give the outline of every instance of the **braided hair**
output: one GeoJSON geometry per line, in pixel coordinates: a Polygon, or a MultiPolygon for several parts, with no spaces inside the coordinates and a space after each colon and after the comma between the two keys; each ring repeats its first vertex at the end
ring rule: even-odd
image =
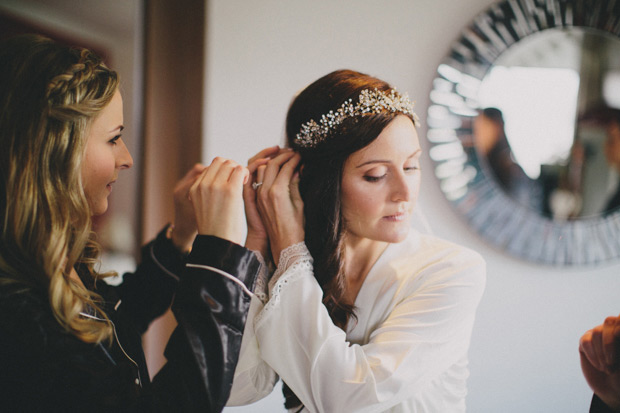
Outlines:
{"type": "Polygon", "coordinates": [[[80,272],[98,276],[93,269],[100,253],[91,231],[91,213],[81,182],[81,167],[89,125],[96,116],[111,100],[118,87],[118,75],[104,65],[101,59],[89,50],[69,47],[37,35],[22,35],[0,42],[0,174],[0,274],[0,283],[17,285],[14,291],[20,292],[41,289],[47,292],[54,316],[64,328],[85,342],[100,342],[111,337],[112,330],[109,322],[103,323],[80,317],[79,313],[88,307],[107,320],[99,305],[101,297],[69,280],[69,270],[79,266],[80,272]]]}

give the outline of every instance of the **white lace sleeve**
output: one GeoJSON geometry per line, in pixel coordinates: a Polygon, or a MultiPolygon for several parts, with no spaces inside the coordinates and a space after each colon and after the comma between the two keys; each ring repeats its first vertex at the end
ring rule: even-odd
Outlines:
{"type": "Polygon", "coordinates": [[[275,272],[269,281],[268,286],[269,296],[271,296],[273,289],[283,274],[290,268],[297,263],[303,261],[307,261],[311,265],[313,261],[309,251],[304,242],[301,242],[290,246],[281,251],[278,266],[275,272]]]}
{"type": "Polygon", "coordinates": [[[260,252],[254,251],[255,254],[260,264],[260,268],[254,284],[253,293],[258,297],[260,301],[264,304],[268,301],[269,295],[268,287],[267,285],[269,277],[269,267],[264,258],[260,252]]]}

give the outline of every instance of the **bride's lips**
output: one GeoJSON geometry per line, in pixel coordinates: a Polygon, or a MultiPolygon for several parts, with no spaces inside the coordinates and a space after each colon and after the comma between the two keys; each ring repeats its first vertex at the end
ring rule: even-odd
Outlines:
{"type": "Polygon", "coordinates": [[[405,212],[399,212],[393,215],[385,216],[384,219],[391,221],[403,221],[407,218],[408,214],[405,212]]]}

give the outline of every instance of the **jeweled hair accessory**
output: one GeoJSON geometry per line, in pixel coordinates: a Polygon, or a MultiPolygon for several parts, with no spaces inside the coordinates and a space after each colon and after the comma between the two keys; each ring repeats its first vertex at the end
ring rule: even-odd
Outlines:
{"type": "Polygon", "coordinates": [[[366,89],[361,91],[358,102],[354,104],[352,98],[345,101],[339,109],[330,112],[322,116],[318,123],[313,119],[302,125],[301,130],[296,136],[295,141],[299,147],[310,148],[315,146],[326,139],[335,128],[342,123],[345,119],[357,116],[364,116],[368,114],[377,114],[386,110],[393,113],[398,112],[412,116],[414,120],[414,124],[418,127],[419,119],[413,110],[414,104],[409,99],[407,95],[401,95],[393,89],[388,92],[384,92],[377,89],[372,90],[366,89]]]}

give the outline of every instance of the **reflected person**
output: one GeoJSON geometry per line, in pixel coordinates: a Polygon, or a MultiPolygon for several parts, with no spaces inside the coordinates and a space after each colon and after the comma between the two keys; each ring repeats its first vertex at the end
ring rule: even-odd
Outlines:
{"type": "Polygon", "coordinates": [[[493,107],[482,109],[474,120],[473,129],[476,149],[480,154],[482,159],[502,189],[523,205],[532,204],[532,190],[536,185],[525,173],[519,164],[515,161],[514,156],[506,135],[504,119],[501,110],[493,107]]]}
{"type": "MultiPolygon", "coordinates": [[[[604,149],[605,157],[610,168],[614,170],[616,173],[620,174],[620,111],[614,111],[613,114],[609,118],[606,130],[606,137],[604,145],[604,149]]],[[[604,209],[604,213],[607,214],[617,209],[620,205],[620,181],[617,187],[607,200],[604,209]]]]}

